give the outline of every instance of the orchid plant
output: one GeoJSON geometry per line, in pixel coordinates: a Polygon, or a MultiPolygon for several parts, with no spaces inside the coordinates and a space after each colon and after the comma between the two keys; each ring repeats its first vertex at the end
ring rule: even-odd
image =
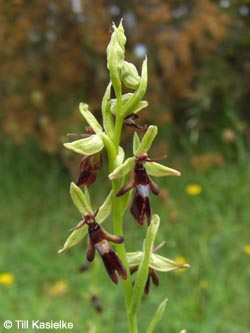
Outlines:
{"type": "MultiPolygon", "coordinates": [[[[160,219],[158,215],[152,213],[149,196],[151,191],[154,195],[159,195],[159,188],[150,177],[179,176],[180,172],[158,163],[163,157],[150,159],[148,152],[157,134],[157,126],[137,125],[138,113],[148,106],[148,102],[143,99],[147,86],[147,58],[143,62],[140,76],[135,66],[124,59],[126,38],[121,20],[117,28],[113,23],[113,31],[110,42],[107,48],[107,66],[110,76],[110,81],[106,89],[101,105],[102,123],[98,121],[90,110],[87,104],[80,103],[80,111],[87,124],[86,134],[72,134],[80,136],[78,140],[63,144],[66,148],[82,156],[77,184],[71,182],[70,193],[73,203],[79,211],[82,219],[76,226],[71,229],[72,232],[59,252],[61,253],[80,243],[84,237],[88,236],[87,260],[90,262],[94,260],[97,251],[111,280],[116,284],[121,280],[128,322],[128,333],[138,333],[138,322],[137,317],[143,295],[148,294],[151,279],[154,285],[159,285],[158,272],[167,272],[188,266],[173,261],[155,253],[161,246],[153,247],[160,224],[160,219]],[[107,151],[109,175],[111,190],[100,207],[94,207],[91,201],[91,193],[89,189],[96,180],[98,171],[103,165],[102,153],[103,149],[107,151]],[[135,252],[127,252],[126,241],[130,235],[124,235],[123,226],[123,218],[125,211],[130,207],[131,218],[137,226],[145,228],[145,239],[139,250],[135,252]],[[126,158],[124,150],[120,145],[123,125],[128,126],[134,131],[133,138],[133,156],[126,158]],[[111,214],[113,223],[113,235],[104,228],[102,224],[111,214]],[[122,94],[124,87],[132,92],[122,94]],[[135,278],[130,277],[135,273],[135,278]]],[[[153,332],[156,324],[162,316],[168,299],[164,299],[157,309],[147,329],[147,333],[153,332]]]]}

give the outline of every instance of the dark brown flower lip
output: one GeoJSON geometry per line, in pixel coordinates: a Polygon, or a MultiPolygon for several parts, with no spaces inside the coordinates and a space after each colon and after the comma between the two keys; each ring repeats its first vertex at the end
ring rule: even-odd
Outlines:
{"type": "Polygon", "coordinates": [[[147,154],[142,154],[135,157],[135,164],[133,169],[131,173],[131,176],[128,182],[117,192],[116,196],[120,196],[124,194],[133,188],[135,188],[135,192],[131,204],[130,211],[134,218],[138,222],[139,226],[144,224],[144,219],[146,216],[147,223],[149,226],[151,219],[151,211],[149,198],[149,194],[150,190],[156,195],[160,194],[159,193],[159,189],[158,187],[149,176],[144,166],[144,162],[153,162],[157,159],[150,160],[147,154]]]}
{"type": "Polygon", "coordinates": [[[98,151],[98,153],[92,155],[84,156],[81,161],[80,164],[80,174],[78,178],[77,183],[78,186],[85,185],[89,188],[95,181],[97,177],[98,169],[99,171],[102,167],[103,163],[102,157],[102,153],[98,151]]]}
{"type": "Polygon", "coordinates": [[[120,259],[114,250],[110,246],[109,242],[120,244],[124,241],[124,237],[111,234],[104,229],[101,225],[97,223],[95,218],[98,212],[98,209],[94,214],[90,213],[85,213],[83,221],[72,230],[80,229],[83,225],[87,224],[88,228],[89,242],[87,252],[87,259],[89,263],[94,260],[96,249],[99,254],[104,264],[105,268],[111,279],[114,283],[118,284],[118,280],[117,273],[124,281],[127,277],[126,269],[124,267],[120,259]]]}

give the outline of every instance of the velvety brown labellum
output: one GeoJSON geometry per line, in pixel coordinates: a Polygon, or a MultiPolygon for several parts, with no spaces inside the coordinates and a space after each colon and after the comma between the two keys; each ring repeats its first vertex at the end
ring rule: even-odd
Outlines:
{"type": "Polygon", "coordinates": [[[85,185],[89,188],[95,181],[96,179],[98,170],[101,169],[103,163],[102,158],[102,154],[98,153],[93,155],[83,157],[80,163],[80,174],[77,183],[78,186],[85,185]]]}
{"type": "Polygon", "coordinates": [[[144,162],[149,161],[147,154],[140,156],[136,158],[135,165],[130,178],[128,182],[122,187],[116,195],[120,196],[124,194],[131,189],[134,188],[136,189],[132,202],[130,209],[131,213],[137,222],[141,225],[143,225],[145,216],[148,224],[150,224],[151,216],[151,211],[149,199],[149,189],[155,194],[159,194],[159,190],[157,186],[148,175],[146,170],[144,167],[144,162]]]}
{"type": "Polygon", "coordinates": [[[109,244],[109,242],[120,244],[124,241],[123,237],[115,235],[110,234],[95,221],[94,215],[87,214],[84,221],[88,226],[89,240],[89,244],[87,252],[87,257],[88,261],[92,261],[95,256],[95,251],[97,250],[101,257],[103,261],[105,267],[110,277],[114,283],[118,284],[118,278],[116,272],[124,279],[128,277],[125,269],[121,261],[117,255],[112,249],[109,244]]]}

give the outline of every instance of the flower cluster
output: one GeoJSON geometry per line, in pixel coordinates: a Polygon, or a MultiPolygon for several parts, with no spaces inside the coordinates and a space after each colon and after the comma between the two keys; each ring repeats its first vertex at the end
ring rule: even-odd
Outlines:
{"type": "MultiPolygon", "coordinates": [[[[143,99],[147,85],[147,58],[143,62],[140,76],[135,66],[124,59],[126,38],[123,29],[121,22],[119,27],[113,26],[114,31],[107,49],[107,65],[110,75],[110,82],[107,87],[101,104],[102,122],[100,124],[89,108],[87,104],[80,103],[80,111],[87,124],[87,134],[71,134],[71,136],[80,136],[78,140],[63,144],[66,148],[82,156],[77,184],[71,183],[70,192],[72,200],[82,216],[82,220],[73,228],[60,253],[78,244],[84,237],[88,235],[87,261],[93,262],[97,250],[113,283],[118,284],[118,276],[122,279],[128,315],[133,317],[128,323],[135,323],[135,318],[143,293],[148,294],[151,280],[155,286],[159,285],[158,271],[166,272],[189,266],[185,264],[179,264],[155,253],[154,242],[160,223],[158,215],[153,214],[150,202],[150,192],[157,196],[160,190],[151,177],[174,176],[179,176],[181,172],[158,163],[165,157],[155,158],[150,158],[148,152],[158,132],[157,126],[151,125],[137,125],[138,113],[148,106],[148,102],[143,99]],[[124,244],[123,225],[123,215],[129,205],[133,219],[141,226],[147,224],[145,240],[142,251],[132,252],[127,252],[124,244]],[[92,208],[89,190],[97,179],[97,174],[103,165],[102,150],[106,150],[108,162],[109,173],[108,177],[112,188],[103,203],[95,212],[92,208]],[[123,125],[128,126],[133,130],[133,156],[126,158],[123,149],[120,145],[123,125]],[[112,212],[114,235],[107,232],[101,225],[108,217],[112,212]],[[122,93],[123,87],[131,92],[122,93]],[[134,282],[130,275],[135,273],[134,282]],[[114,244],[115,250],[111,247],[110,243],[114,244]],[[116,98],[111,98],[112,94],[116,98]]],[[[166,299],[158,309],[155,315],[159,319],[166,303],[166,299]]]]}

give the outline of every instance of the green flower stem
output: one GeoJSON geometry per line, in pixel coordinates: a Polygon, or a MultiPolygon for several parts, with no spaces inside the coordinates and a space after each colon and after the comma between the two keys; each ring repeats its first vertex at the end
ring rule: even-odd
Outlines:
{"type": "MultiPolygon", "coordinates": [[[[129,329],[129,333],[137,333],[137,317],[129,314],[129,311],[131,304],[133,290],[132,289],[132,284],[126,253],[124,242],[123,244],[116,245],[116,250],[119,256],[122,261],[127,272],[127,279],[121,281],[123,288],[126,307],[128,319],[129,329]]],[[[116,194],[120,188],[120,181],[116,180],[112,180],[113,188],[113,212],[114,230],[114,234],[118,235],[123,236],[123,212],[125,211],[124,202],[121,198],[116,197],[116,194]]]]}
{"type": "Polygon", "coordinates": [[[116,96],[117,100],[116,109],[116,119],[115,124],[114,139],[114,143],[117,148],[117,152],[118,152],[119,142],[120,144],[121,132],[124,118],[123,117],[121,114],[122,114],[122,101],[121,94],[120,94],[116,96]]]}
{"type": "MultiPolygon", "coordinates": [[[[137,333],[137,317],[129,314],[129,310],[131,306],[132,295],[133,291],[132,282],[130,274],[129,269],[126,253],[126,249],[124,243],[116,245],[116,250],[127,272],[127,279],[121,281],[123,289],[129,328],[129,333],[137,333]]],[[[116,193],[118,192],[120,188],[122,183],[121,179],[117,179],[112,181],[113,196],[113,224],[114,234],[122,236],[124,235],[123,228],[123,217],[128,201],[123,198],[116,197],[116,193]]],[[[114,149],[117,155],[119,149],[121,134],[122,127],[124,118],[121,116],[122,112],[122,103],[121,94],[116,95],[117,100],[117,104],[115,126],[113,142],[114,143],[113,147],[109,146],[108,145],[107,150],[114,149]]],[[[110,172],[112,172],[116,166],[113,159],[110,164],[110,172]]],[[[113,155],[113,153],[109,152],[109,156],[113,155]]]]}

